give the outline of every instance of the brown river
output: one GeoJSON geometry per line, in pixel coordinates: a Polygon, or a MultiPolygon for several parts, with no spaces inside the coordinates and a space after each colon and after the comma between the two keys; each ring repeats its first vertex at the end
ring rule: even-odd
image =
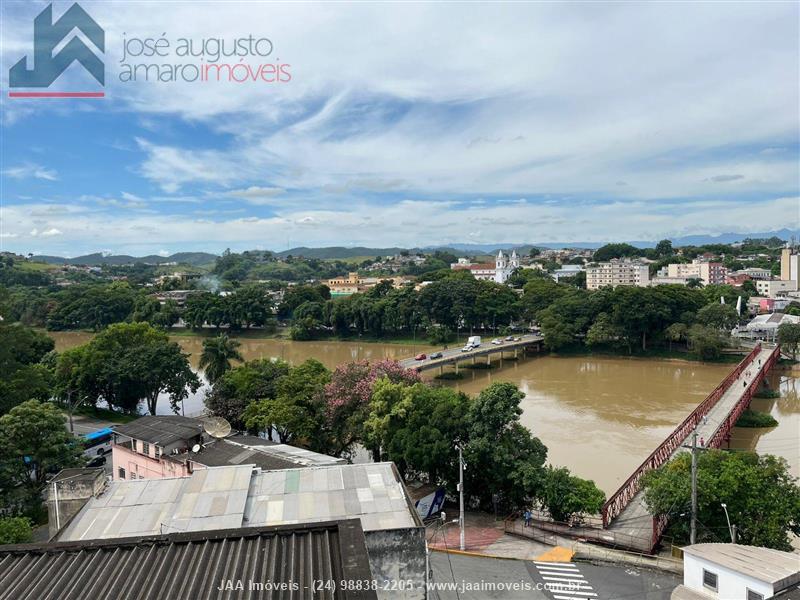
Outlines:
{"type": "MultiPolygon", "coordinates": [[[[577,476],[592,479],[608,494],[612,493],[685,416],[723,379],[733,365],[727,364],[707,364],[685,361],[588,356],[575,357],[536,356],[516,361],[493,361],[495,368],[488,370],[462,370],[466,376],[460,381],[440,382],[474,395],[493,381],[513,382],[524,392],[522,421],[549,449],[549,460],[555,465],[569,467],[577,476]]],[[[752,449],[781,456],[788,460],[795,476],[800,476],[800,375],[784,372],[770,374],[771,384],[782,389],[782,397],[774,400],[755,399],[752,408],[772,413],[780,424],[770,429],[735,429],[730,447],[752,449]]],[[[313,357],[332,369],[344,362],[365,359],[402,358],[430,349],[425,345],[349,342],[293,342],[288,340],[242,338],[240,350],[245,359],[279,357],[294,364],[313,357]]],[[[72,332],[48,332],[56,340],[56,350],[62,350],[89,341],[91,334],[72,332]]],[[[202,337],[175,336],[195,367],[202,349],[202,337]]],[[[204,391],[185,401],[186,415],[202,411],[204,391]]],[[[169,414],[169,403],[163,400],[157,412],[169,414]]]]}

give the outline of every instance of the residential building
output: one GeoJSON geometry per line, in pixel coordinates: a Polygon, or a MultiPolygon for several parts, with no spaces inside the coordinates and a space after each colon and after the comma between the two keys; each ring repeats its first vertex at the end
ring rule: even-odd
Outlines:
{"type": "Polygon", "coordinates": [[[731,285],[737,287],[741,287],[745,281],[750,281],[753,279],[745,273],[731,272],[726,276],[725,284],[731,285]]]}
{"type": "Polygon", "coordinates": [[[408,279],[401,277],[361,277],[357,272],[350,272],[346,278],[332,279],[326,281],[325,284],[330,290],[332,296],[344,296],[366,291],[374,287],[384,281],[390,281],[393,287],[397,288],[409,283],[408,279]]]}
{"type": "Polygon", "coordinates": [[[797,281],[776,279],[771,279],[769,280],[756,280],[755,283],[756,288],[759,295],[770,297],[775,297],[779,295],[783,295],[789,292],[797,290],[797,281]]]}
{"type": "MultiPolygon", "coordinates": [[[[671,263],[666,266],[666,272],[663,276],[670,278],[680,278],[688,280],[696,278],[701,280],[704,285],[717,284],[724,284],[728,270],[721,263],[700,259],[695,259],[690,263],[671,263]]],[[[658,276],[662,276],[661,271],[658,276]]]]}
{"type": "Polygon", "coordinates": [[[56,536],[56,542],[142,538],[179,533],[222,531],[235,535],[250,528],[290,526],[303,527],[354,518],[359,520],[364,536],[372,578],[376,580],[379,598],[424,599],[427,579],[425,529],[393,463],[348,464],[275,471],[266,471],[247,465],[213,467],[195,471],[188,477],[137,480],[113,481],[100,493],[90,499],[56,536]],[[390,584],[400,581],[410,581],[410,588],[398,590],[390,584]]]}
{"type": "Polygon", "coordinates": [[[502,250],[499,251],[494,263],[487,263],[475,264],[466,259],[461,258],[455,263],[450,263],[451,270],[469,270],[476,279],[492,281],[503,284],[507,282],[513,272],[520,267],[520,260],[514,249],[509,257],[502,250]]]}
{"type": "Polygon", "coordinates": [[[112,449],[113,478],[117,480],[134,479],[151,479],[188,476],[197,469],[220,466],[249,464],[264,469],[275,470],[346,463],[341,459],[256,437],[236,434],[222,439],[213,438],[203,431],[202,420],[174,415],[142,417],[130,423],[115,427],[112,449]]]}
{"type": "Polygon", "coordinates": [[[586,285],[588,290],[595,290],[607,286],[634,286],[645,287],[649,285],[649,267],[641,262],[628,260],[612,259],[611,261],[592,264],[586,268],[586,285]]]}
{"type": "Polygon", "coordinates": [[[672,591],[671,600],[696,600],[713,599],[736,600],[766,600],[770,598],[797,598],[796,588],[800,582],[800,557],[794,553],[760,547],[726,543],[701,543],[683,548],[684,560],[683,584],[672,591]]]}
{"type": "Polygon", "coordinates": [[[752,280],[767,280],[772,277],[771,270],[763,268],[755,267],[749,267],[731,273],[731,275],[745,275],[749,276],[752,280]]]}
{"type": "Polygon", "coordinates": [[[181,598],[196,600],[231,599],[270,600],[280,598],[326,598],[348,600],[377,600],[377,592],[368,585],[357,589],[339,585],[341,581],[366,582],[372,579],[365,535],[357,518],[320,523],[152,534],[104,540],[80,540],[58,543],[0,546],[0,600],[36,600],[48,598],[70,598],[175,600],[181,598]],[[336,582],[336,588],[326,587],[327,593],[320,594],[310,591],[327,582],[336,582]]]}

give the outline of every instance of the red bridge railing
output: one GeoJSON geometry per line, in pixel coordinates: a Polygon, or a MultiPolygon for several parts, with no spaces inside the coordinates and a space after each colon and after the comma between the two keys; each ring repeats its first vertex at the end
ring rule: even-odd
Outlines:
{"type": "MultiPolygon", "coordinates": [[[[620,514],[639,491],[642,477],[646,472],[659,467],[668,461],[676,449],[691,433],[702,418],[713,408],[735,380],[750,364],[761,350],[761,344],[757,343],[754,348],[718,386],[686,418],[645,460],[607,501],[602,508],[603,527],[608,527],[611,521],[620,514]]],[[[658,540],[666,524],[666,520],[661,524],[658,519],[654,524],[654,534],[658,540]]],[[[758,381],[754,381],[751,386],[756,385],[758,381]]],[[[766,372],[770,363],[762,372],[766,372]]],[[[775,355],[774,351],[770,359],[775,355]]]]}

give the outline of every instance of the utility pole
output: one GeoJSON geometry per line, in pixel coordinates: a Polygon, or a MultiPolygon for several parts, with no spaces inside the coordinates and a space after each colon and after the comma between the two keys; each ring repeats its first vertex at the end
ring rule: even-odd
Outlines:
{"type": "Polygon", "coordinates": [[[463,475],[464,465],[462,453],[462,448],[460,444],[455,447],[458,449],[459,469],[459,482],[458,486],[459,496],[459,510],[460,546],[461,551],[465,551],[465,528],[464,505],[464,490],[463,475]]]}
{"type": "Polygon", "coordinates": [[[692,434],[692,447],[691,470],[691,508],[690,531],[690,545],[694,545],[696,540],[697,501],[697,433],[696,427],[692,434]]]}

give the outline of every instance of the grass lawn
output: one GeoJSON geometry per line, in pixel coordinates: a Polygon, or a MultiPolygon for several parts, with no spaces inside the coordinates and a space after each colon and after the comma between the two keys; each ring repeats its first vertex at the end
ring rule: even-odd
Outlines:
{"type": "Polygon", "coordinates": [[[137,419],[141,415],[130,415],[117,412],[102,408],[94,408],[90,406],[81,406],[76,408],[73,414],[76,415],[81,415],[120,424],[128,423],[137,419]]]}

